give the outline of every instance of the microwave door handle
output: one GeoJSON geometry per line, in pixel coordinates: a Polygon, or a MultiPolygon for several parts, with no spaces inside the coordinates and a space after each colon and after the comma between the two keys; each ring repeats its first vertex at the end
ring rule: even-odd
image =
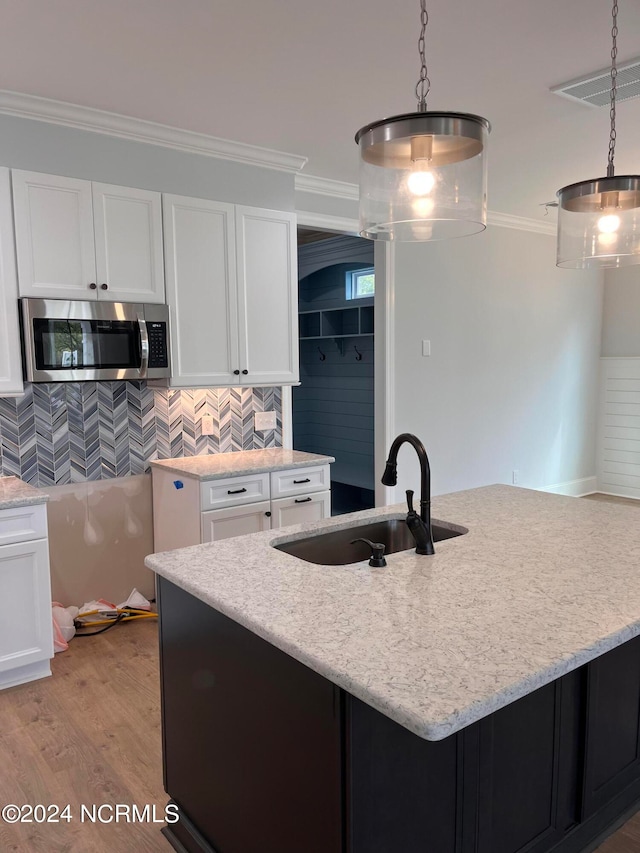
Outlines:
{"type": "Polygon", "coordinates": [[[139,377],[143,378],[147,376],[149,357],[149,341],[146,321],[142,318],[138,318],[140,338],[140,346],[141,362],[139,370],[139,377]]]}

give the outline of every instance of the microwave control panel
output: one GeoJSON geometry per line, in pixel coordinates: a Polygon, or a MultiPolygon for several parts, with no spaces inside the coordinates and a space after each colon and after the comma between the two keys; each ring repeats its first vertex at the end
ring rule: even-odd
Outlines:
{"type": "Polygon", "coordinates": [[[168,368],[167,332],[167,322],[147,321],[147,329],[149,344],[149,355],[148,368],[168,368]]]}

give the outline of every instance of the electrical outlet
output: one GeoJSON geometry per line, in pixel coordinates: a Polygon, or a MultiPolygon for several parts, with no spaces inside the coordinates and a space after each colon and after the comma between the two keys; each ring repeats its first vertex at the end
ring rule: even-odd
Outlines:
{"type": "Polygon", "coordinates": [[[254,431],[265,431],[275,429],[277,425],[276,418],[276,411],[266,411],[264,412],[256,412],[254,415],[254,431]]]}
{"type": "Polygon", "coordinates": [[[513,469],[512,474],[512,484],[514,485],[518,485],[519,483],[520,473],[518,469],[513,469]]]}
{"type": "Polygon", "coordinates": [[[201,418],[201,435],[212,435],[214,431],[213,418],[211,415],[203,415],[201,418]]]}

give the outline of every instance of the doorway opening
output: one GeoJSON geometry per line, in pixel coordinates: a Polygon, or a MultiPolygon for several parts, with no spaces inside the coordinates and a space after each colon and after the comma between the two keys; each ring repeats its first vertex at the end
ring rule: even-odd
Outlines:
{"type": "Polygon", "coordinates": [[[292,389],[293,445],[295,449],[334,456],[336,460],[331,466],[332,516],[375,506],[374,477],[374,308],[375,276],[373,243],[364,239],[300,227],[298,233],[300,385],[292,389]]]}

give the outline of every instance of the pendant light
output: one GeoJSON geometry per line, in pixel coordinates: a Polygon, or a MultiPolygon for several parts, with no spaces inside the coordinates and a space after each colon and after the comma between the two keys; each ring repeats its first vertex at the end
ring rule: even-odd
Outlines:
{"type": "Polygon", "coordinates": [[[360,232],[362,237],[388,241],[425,241],[464,236],[484,230],[486,226],[486,148],[490,125],[484,117],[464,113],[428,112],[426,100],[430,87],[425,58],[425,34],[428,21],[425,0],[421,0],[421,30],[418,43],[421,66],[420,76],[415,88],[418,103],[416,112],[393,116],[362,127],[355,136],[360,149],[360,232]]]}
{"type": "Polygon", "coordinates": [[[575,183],[564,187],[557,192],[558,204],[558,227],[557,266],[578,269],[617,267],[640,263],[640,175],[614,176],[614,163],[616,136],[617,19],[618,1],[613,0],[612,27],[610,118],[610,136],[606,177],[575,183]]]}

